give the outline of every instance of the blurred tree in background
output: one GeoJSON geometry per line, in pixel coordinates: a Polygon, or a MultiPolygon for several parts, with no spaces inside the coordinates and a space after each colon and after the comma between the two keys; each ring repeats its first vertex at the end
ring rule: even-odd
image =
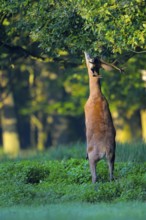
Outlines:
{"type": "Polygon", "coordinates": [[[107,97],[112,110],[113,115],[118,132],[117,137],[120,141],[130,140],[142,137],[142,122],[141,118],[145,118],[146,101],[145,96],[145,85],[142,79],[142,70],[145,70],[146,46],[146,21],[145,17],[146,13],[145,0],[132,0],[122,1],[110,0],[106,1],[64,0],[0,0],[0,85],[1,129],[4,151],[16,154],[21,147],[25,148],[29,146],[42,150],[48,146],[66,143],[84,139],[84,120],[83,107],[88,95],[88,78],[83,60],[83,53],[85,50],[94,55],[109,62],[115,62],[117,66],[122,66],[127,62],[125,71],[126,73],[122,75],[116,72],[107,73],[104,71],[102,83],[104,93],[107,97]]]}

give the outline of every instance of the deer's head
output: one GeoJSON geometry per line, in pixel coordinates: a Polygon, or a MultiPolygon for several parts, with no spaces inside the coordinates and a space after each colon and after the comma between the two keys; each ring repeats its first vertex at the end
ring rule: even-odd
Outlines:
{"type": "Polygon", "coordinates": [[[116,59],[113,63],[109,63],[103,60],[98,58],[99,57],[91,58],[88,53],[85,52],[85,57],[88,70],[89,71],[91,71],[94,77],[100,76],[99,75],[99,69],[102,68],[107,71],[116,70],[120,72],[120,73],[124,72],[124,69],[122,68],[120,68],[115,65],[116,61],[116,59]]]}
{"type": "Polygon", "coordinates": [[[92,72],[93,77],[95,77],[99,75],[99,70],[101,67],[101,63],[99,59],[97,57],[93,58],[90,57],[88,53],[87,55],[86,51],[85,54],[86,62],[88,70],[92,72]]]}

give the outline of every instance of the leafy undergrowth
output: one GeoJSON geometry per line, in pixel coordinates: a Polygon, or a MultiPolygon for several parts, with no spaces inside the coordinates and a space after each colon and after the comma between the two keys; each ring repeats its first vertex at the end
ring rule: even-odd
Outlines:
{"type": "Polygon", "coordinates": [[[73,202],[88,202],[92,203],[101,202],[107,202],[130,201],[134,200],[141,201],[146,201],[146,163],[115,163],[115,181],[111,182],[108,181],[108,171],[106,162],[104,161],[99,162],[97,166],[98,178],[98,182],[95,184],[91,184],[91,177],[89,169],[88,161],[81,159],[71,159],[69,160],[56,161],[58,160],[50,161],[25,160],[15,161],[9,161],[0,163],[0,206],[28,205],[44,205],[52,203],[73,202]]]}

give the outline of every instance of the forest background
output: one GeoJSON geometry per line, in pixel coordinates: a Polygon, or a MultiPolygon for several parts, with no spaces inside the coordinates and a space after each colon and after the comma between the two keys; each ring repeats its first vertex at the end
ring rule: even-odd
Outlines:
{"type": "Polygon", "coordinates": [[[84,50],[88,51],[91,55],[95,55],[108,62],[115,63],[119,66],[126,69],[124,74],[114,71],[110,72],[102,71],[102,90],[109,103],[117,133],[117,141],[122,142],[133,141],[141,139],[146,139],[146,66],[145,62],[146,56],[146,12],[145,1],[141,0],[123,1],[109,0],[111,1],[97,1],[71,0],[67,1],[61,0],[42,0],[38,1],[32,0],[0,0],[0,143],[4,152],[8,154],[18,155],[20,149],[36,149],[41,151],[52,146],[60,145],[77,142],[85,142],[84,105],[89,95],[88,80],[88,76],[84,59],[84,50]]]}

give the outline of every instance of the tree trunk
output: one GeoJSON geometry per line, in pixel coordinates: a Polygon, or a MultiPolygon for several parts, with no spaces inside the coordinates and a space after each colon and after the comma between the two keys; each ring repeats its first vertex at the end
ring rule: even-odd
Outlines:
{"type": "Polygon", "coordinates": [[[44,129],[38,129],[38,137],[37,148],[39,151],[43,151],[45,149],[46,135],[44,131],[42,130],[44,129]]]}
{"type": "Polygon", "coordinates": [[[17,121],[14,108],[14,102],[12,93],[10,93],[4,98],[3,102],[2,113],[2,136],[4,153],[15,157],[16,156],[19,154],[20,147],[19,136],[17,130],[17,121]]]}
{"type": "MultiPolygon", "coordinates": [[[[36,115],[31,115],[31,126],[33,126],[33,129],[36,129],[37,133],[37,150],[42,151],[45,149],[46,138],[46,134],[43,124],[41,120],[42,119],[35,116],[36,115]]],[[[35,141],[35,139],[33,136],[32,139],[33,137],[33,141],[35,141]]],[[[35,134],[34,135],[35,131],[34,130],[33,134],[34,136],[35,134]]]]}
{"type": "Polygon", "coordinates": [[[142,132],[142,137],[145,142],[146,140],[146,110],[142,110],[141,113],[141,118],[142,132]]]}

